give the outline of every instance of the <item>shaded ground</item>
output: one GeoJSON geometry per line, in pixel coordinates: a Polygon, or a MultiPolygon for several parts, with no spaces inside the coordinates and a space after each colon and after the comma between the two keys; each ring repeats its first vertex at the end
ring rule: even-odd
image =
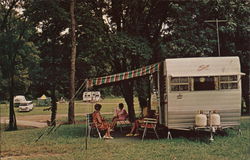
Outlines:
{"type": "Polygon", "coordinates": [[[85,125],[78,124],[74,125],[63,125],[54,132],[44,135],[40,140],[35,143],[40,134],[44,132],[46,128],[38,129],[19,130],[14,132],[2,132],[1,147],[1,159],[15,159],[19,160],[24,159],[66,159],[86,159],[97,160],[102,159],[117,160],[115,159],[125,160],[129,159],[134,160],[150,159],[154,160],[165,159],[175,159],[182,160],[191,159],[198,160],[202,159],[211,160],[217,159],[224,160],[234,160],[238,159],[247,160],[249,159],[249,121],[250,117],[243,117],[241,120],[242,135],[238,135],[236,131],[229,130],[227,135],[221,135],[215,136],[215,141],[212,143],[208,141],[209,137],[209,134],[203,133],[196,135],[192,132],[182,131],[171,131],[173,137],[172,141],[165,138],[167,134],[166,130],[159,130],[160,140],[156,140],[155,134],[151,133],[147,134],[145,141],[141,142],[141,136],[137,137],[126,137],[125,134],[129,132],[130,127],[124,128],[122,134],[118,127],[115,132],[112,132],[113,140],[100,140],[95,133],[95,138],[88,139],[87,144],[88,150],[85,150],[86,144],[86,138],[85,140],[86,130],[85,125]]]}

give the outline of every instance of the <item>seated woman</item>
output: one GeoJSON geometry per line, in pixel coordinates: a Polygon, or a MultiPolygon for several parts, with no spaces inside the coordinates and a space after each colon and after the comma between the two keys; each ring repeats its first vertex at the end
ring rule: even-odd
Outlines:
{"type": "Polygon", "coordinates": [[[156,110],[149,110],[147,115],[144,117],[140,118],[136,120],[135,121],[132,126],[130,133],[126,134],[126,136],[139,136],[139,132],[138,129],[140,125],[140,122],[141,124],[144,120],[144,118],[156,118],[155,111],[156,110]]]}
{"type": "Polygon", "coordinates": [[[123,103],[120,103],[118,107],[118,108],[115,109],[115,113],[113,118],[112,121],[112,126],[115,126],[117,121],[123,121],[127,119],[128,115],[127,111],[124,109],[124,107],[123,103]]]}
{"type": "Polygon", "coordinates": [[[106,123],[105,119],[101,116],[100,112],[102,105],[100,104],[95,104],[94,109],[95,107],[95,110],[92,115],[93,117],[93,121],[96,125],[97,128],[101,130],[106,130],[106,132],[103,138],[108,139],[113,139],[113,136],[112,138],[110,134],[111,126],[107,121],[106,123]]]}

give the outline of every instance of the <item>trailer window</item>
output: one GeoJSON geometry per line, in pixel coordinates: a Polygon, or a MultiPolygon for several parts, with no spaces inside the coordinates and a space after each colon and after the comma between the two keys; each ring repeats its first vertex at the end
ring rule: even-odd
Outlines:
{"type": "Polygon", "coordinates": [[[220,89],[238,89],[237,75],[232,75],[234,76],[220,76],[220,89]]]}
{"type": "Polygon", "coordinates": [[[189,89],[189,78],[187,77],[172,77],[170,83],[171,81],[171,91],[188,91],[189,89]]]}
{"type": "Polygon", "coordinates": [[[216,86],[215,77],[195,77],[194,79],[193,86],[193,90],[196,91],[211,90],[215,90],[216,88],[216,86]]]}

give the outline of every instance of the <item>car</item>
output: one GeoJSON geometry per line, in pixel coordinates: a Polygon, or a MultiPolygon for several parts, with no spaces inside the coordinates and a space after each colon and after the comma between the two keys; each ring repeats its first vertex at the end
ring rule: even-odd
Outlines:
{"type": "Polygon", "coordinates": [[[28,112],[32,110],[34,106],[33,107],[33,102],[31,101],[23,101],[25,102],[21,102],[19,106],[19,112],[25,111],[28,112]]]}

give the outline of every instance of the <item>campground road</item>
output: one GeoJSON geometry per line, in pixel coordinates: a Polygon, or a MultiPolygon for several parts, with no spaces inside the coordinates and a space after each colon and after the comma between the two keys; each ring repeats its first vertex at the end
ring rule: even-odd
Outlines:
{"type": "MultiPolygon", "coordinates": [[[[16,116],[17,124],[19,126],[29,126],[38,128],[42,128],[47,126],[47,121],[50,120],[51,115],[49,114],[47,115],[32,115],[20,116],[16,116]]],[[[0,117],[0,123],[7,124],[9,123],[9,117],[0,117]]],[[[58,114],[56,115],[57,119],[60,119],[68,116],[68,114],[58,114]]],[[[102,104],[112,104],[116,105],[119,103],[113,102],[102,102],[102,104]]],[[[86,116],[87,113],[76,113],[75,116],[86,116]]],[[[103,115],[108,114],[113,114],[113,112],[102,112],[103,115]]],[[[76,104],[93,104],[88,102],[83,103],[76,102],[76,104]]],[[[136,113],[138,113],[137,111],[136,113]]]]}
{"type": "MultiPolygon", "coordinates": [[[[47,126],[47,120],[50,120],[50,115],[26,115],[28,116],[24,116],[16,117],[17,121],[17,124],[21,126],[29,126],[38,128],[42,128],[47,126]]],[[[1,117],[0,119],[1,123],[8,124],[9,120],[9,117],[1,117]]],[[[57,118],[59,119],[65,117],[69,116],[67,115],[69,114],[57,114],[57,118]]],[[[85,116],[86,114],[87,113],[83,114],[85,113],[81,114],[75,114],[75,116],[85,116]]],[[[104,112],[106,113],[101,113],[104,114],[112,114],[112,112],[104,112]]]]}
{"type": "MultiPolygon", "coordinates": [[[[23,126],[29,126],[37,128],[42,128],[47,126],[47,123],[40,122],[30,121],[21,120],[17,120],[17,124],[23,126]]],[[[2,123],[8,124],[7,123],[10,121],[6,119],[3,120],[3,123],[2,121],[2,117],[1,119],[1,123],[2,123]]]]}
{"type": "MultiPolygon", "coordinates": [[[[50,116],[52,115],[48,114],[50,115],[34,115],[20,116],[16,116],[17,124],[17,125],[24,126],[29,126],[38,128],[42,128],[47,126],[47,121],[50,120],[50,116]]],[[[4,124],[8,124],[9,122],[9,117],[0,117],[0,123],[4,124]]],[[[62,119],[60,118],[66,117],[69,115],[67,114],[58,114],[56,115],[57,119],[62,119]]],[[[85,102],[77,102],[74,104],[84,104],[88,105],[93,103],[85,102]]],[[[76,113],[75,116],[86,116],[86,113],[76,113]]],[[[106,102],[103,104],[112,104],[117,105],[117,103],[110,102],[106,102]]],[[[114,114],[111,112],[105,112],[101,114],[114,114]]]]}

